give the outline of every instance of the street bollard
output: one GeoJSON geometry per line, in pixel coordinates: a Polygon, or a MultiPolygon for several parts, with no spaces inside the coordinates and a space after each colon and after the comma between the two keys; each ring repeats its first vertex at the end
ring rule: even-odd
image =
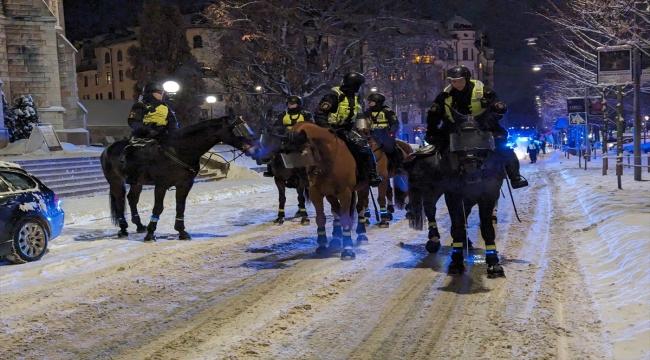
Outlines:
{"type": "Polygon", "coordinates": [[[608,165],[608,159],[606,155],[603,155],[603,162],[602,175],[607,175],[608,165]]]}

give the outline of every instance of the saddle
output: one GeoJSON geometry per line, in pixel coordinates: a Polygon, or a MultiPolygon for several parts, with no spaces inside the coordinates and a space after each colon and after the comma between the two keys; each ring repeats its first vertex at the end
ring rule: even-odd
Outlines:
{"type": "Polygon", "coordinates": [[[149,165],[154,159],[159,152],[158,141],[154,139],[146,138],[136,138],[131,140],[129,144],[124,149],[120,157],[120,161],[122,168],[125,173],[136,171],[139,167],[149,165]]]}

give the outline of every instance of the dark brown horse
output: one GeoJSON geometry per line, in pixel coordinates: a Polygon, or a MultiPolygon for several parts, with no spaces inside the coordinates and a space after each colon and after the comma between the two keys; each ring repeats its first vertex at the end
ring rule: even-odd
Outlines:
{"type": "Polygon", "coordinates": [[[138,177],[138,184],[130,186],[128,196],[126,196],[125,178],[120,165],[120,155],[128,144],[127,140],[119,141],[109,146],[101,155],[101,163],[104,174],[110,186],[110,197],[111,217],[113,224],[120,227],[118,237],[128,236],[127,228],[128,224],[125,218],[125,197],[128,198],[132,223],[136,225],[138,232],[148,231],[144,240],[148,242],[156,239],[154,234],[159,217],[163,210],[163,200],[168,189],[172,186],[176,188],[176,215],[174,229],[179,232],[179,239],[184,240],[192,239],[190,234],[185,231],[184,218],[186,199],[198,173],[200,157],[221,141],[252,155],[259,146],[258,141],[244,120],[240,116],[231,122],[229,115],[219,118],[205,121],[180,129],[171,135],[167,145],[159,148],[157,153],[148,166],[144,167],[138,177]],[[150,221],[147,227],[143,225],[138,214],[137,206],[143,185],[155,185],[155,201],[150,221]]]}
{"type": "Polygon", "coordinates": [[[304,169],[286,168],[282,162],[281,156],[278,152],[281,148],[284,137],[272,134],[263,134],[261,140],[260,162],[268,161],[272,163],[272,168],[274,181],[278,190],[278,199],[279,203],[278,210],[278,217],[274,220],[274,224],[279,225],[284,224],[285,218],[286,190],[289,178],[297,179],[295,185],[298,197],[298,210],[294,217],[301,217],[301,224],[306,226],[310,224],[306,207],[306,201],[308,197],[307,185],[303,179],[299,179],[297,172],[304,169]]]}
{"type": "Polygon", "coordinates": [[[300,122],[294,126],[289,134],[292,145],[300,147],[311,146],[317,155],[315,159],[315,165],[309,172],[309,196],[316,210],[318,254],[324,254],[338,249],[342,246],[341,259],[354,259],[353,243],[351,238],[352,214],[354,203],[354,191],[368,185],[366,181],[357,182],[357,168],[355,160],[344,141],[340,139],[330,130],[308,122],[300,122]],[[334,222],[335,230],[332,241],[328,244],[328,239],[326,233],[326,218],[324,208],[324,198],[330,203],[334,214],[334,222]],[[337,237],[336,228],[338,222],[342,230],[342,243],[337,237]]]}

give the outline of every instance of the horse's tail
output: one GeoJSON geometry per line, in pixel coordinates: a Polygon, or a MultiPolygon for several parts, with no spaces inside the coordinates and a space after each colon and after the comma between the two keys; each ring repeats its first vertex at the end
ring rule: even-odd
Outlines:
{"type": "Polygon", "coordinates": [[[303,196],[304,194],[306,204],[310,204],[311,202],[310,198],[309,193],[308,187],[304,187],[303,190],[303,196]]]}
{"type": "Polygon", "coordinates": [[[111,214],[111,221],[113,225],[117,227],[119,226],[119,222],[123,214],[118,214],[117,207],[117,200],[115,196],[111,193],[109,193],[110,202],[111,214]]]}
{"type": "Polygon", "coordinates": [[[397,209],[402,210],[404,209],[406,202],[406,198],[408,194],[407,178],[402,175],[397,175],[392,179],[393,185],[394,202],[397,209]]]}
{"type": "Polygon", "coordinates": [[[357,191],[353,191],[351,195],[350,210],[350,212],[351,220],[354,221],[354,216],[356,212],[356,207],[358,195],[357,197],[357,191]]]}
{"type": "Polygon", "coordinates": [[[423,230],[424,220],[424,209],[423,204],[424,192],[422,188],[415,186],[410,186],[408,190],[409,204],[409,209],[411,213],[409,220],[409,225],[412,229],[419,230],[423,230]]]}

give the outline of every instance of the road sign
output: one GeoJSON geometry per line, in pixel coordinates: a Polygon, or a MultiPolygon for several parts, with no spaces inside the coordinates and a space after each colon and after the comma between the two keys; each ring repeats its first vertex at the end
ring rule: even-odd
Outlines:
{"type": "Polygon", "coordinates": [[[586,125],[586,114],[583,112],[579,112],[575,113],[570,113],[569,116],[569,124],[572,125],[586,125]]]}
{"type": "Polygon", "coordinates": [[[585,105],[585,98],[583,97],[575,97],[571,98],[567,98],[567,113],[569,114],[573,113],[584,112],[586,111],[585,105]]]}

